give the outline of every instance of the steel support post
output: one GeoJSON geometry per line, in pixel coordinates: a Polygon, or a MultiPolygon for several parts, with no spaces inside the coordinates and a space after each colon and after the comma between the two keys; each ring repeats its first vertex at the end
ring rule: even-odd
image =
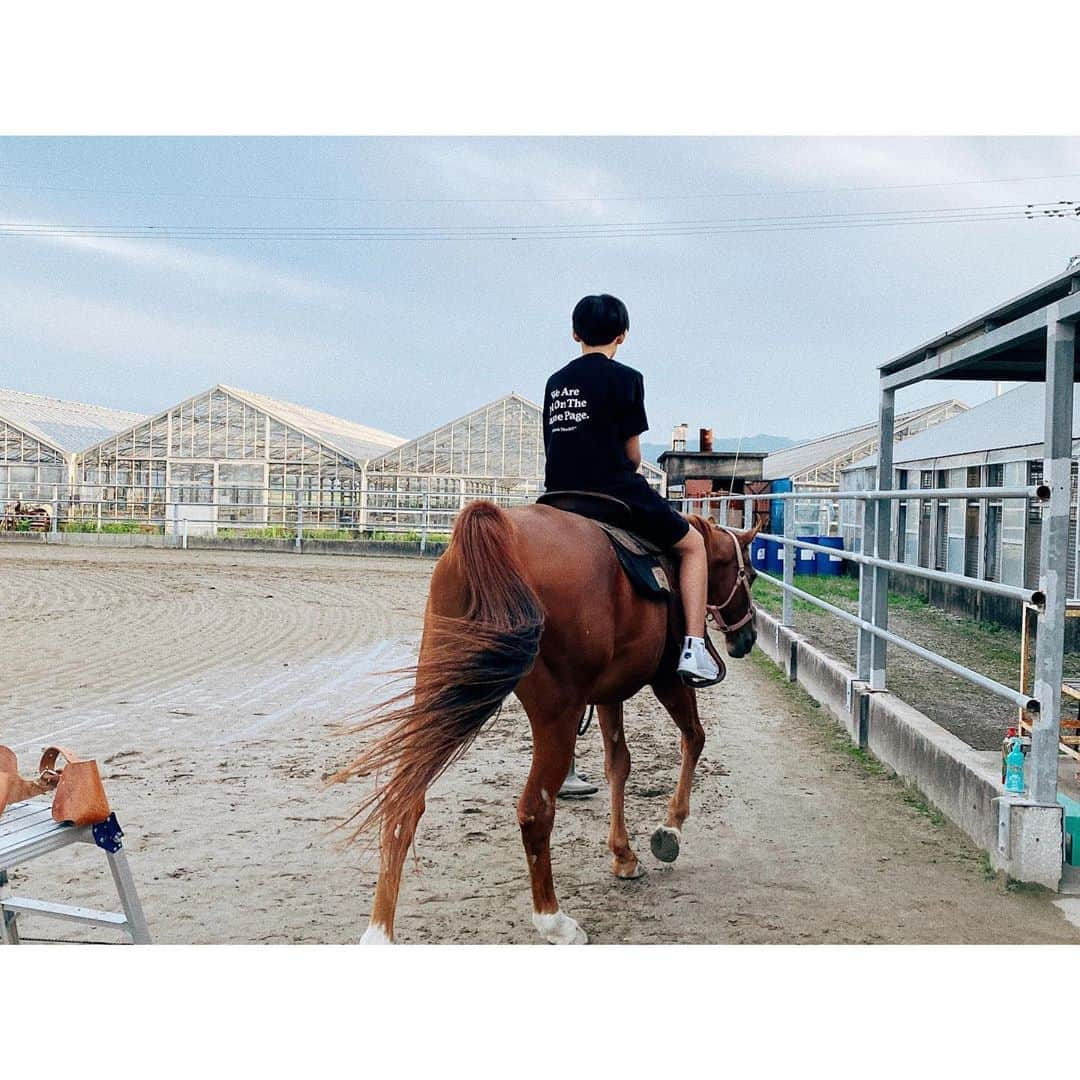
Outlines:
{"type": "MultiPolygon", "coordinates": [[[[879,410],[877,485],[879,491],[893,490],[893,450],[895,410],[894,406],[895,390],[882,389],[879,410]]],[[[888,625],[888,570],[875,566],[872,571],[872,625],[884,630],[888,625]]],[[[892,503],[879,501],[875,523],[874,555],[880,559],[891,559],[892,503]]],[[[884,639],[874,636],[870,644],[870,689],[884,691],[886,684],[886,643],[884,639]]]]}
{"type": "MultiPolygon", "coordinates": [[[[793,544],[785,543],[782,548],[784,556],[783,575],[784,588],[782,602],[782,625],[786,627],[794,627],[793,602],[793,596],[789,588],[793,585],[794,567],[796,556],[796,550],[793,544]]],[[[795,538],[796,533],[794,504],[793,500],[783,500],[782,504],[783,520],[783,535],[786,540],[795,538]]]]}
{"type": "Polygon", "coordinates": [[[1040,703],[1039,713],[1033,717],[1027,786],[1034,802],[1045,804],[1056,803],[1060,714],[1067,584],[1069,523],[1070,514],[1075,345],[1075,325],[1058,322],[1055,304],[1048,309],[1045,397],[1045,444],[1044,483],[1050,487],[1050,501],[1043,520],[1041,543],[1040,585],[1045,597],[1045,609],[1038,617],[1033,695],[1040,703]]]}
{"type": "MultiPolygon", "coordinates": [[[[877,515],[880,506],[888,513],[888,504],[869,500],[862,503],[861,550],[863,554],[874,554],[873,549],[877,515]]],[[[867,623],[872,622],[873,604],[873,594],[872,567],[860,563],[859,568],[859,618],[867,623]]],[[[856,672],[858,680],[869,683],[870,673],[871,645],[874,636],[867,631],[860,629],[857,635],[856,672]]]]}

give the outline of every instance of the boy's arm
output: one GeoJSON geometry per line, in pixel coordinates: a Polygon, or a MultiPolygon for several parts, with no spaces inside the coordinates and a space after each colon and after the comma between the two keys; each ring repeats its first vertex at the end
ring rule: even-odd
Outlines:
{"type": "Polygon", "coordinates": [[[642,375],[636,372],[630,372],[631,377],[623,383],[622,391],[621,414],[619,421],[619,433],[624,442],[625,455],[636,471],[640,469],[642,457],[639,437],[649,428],[644,406],[644,387],[642,375]]]}

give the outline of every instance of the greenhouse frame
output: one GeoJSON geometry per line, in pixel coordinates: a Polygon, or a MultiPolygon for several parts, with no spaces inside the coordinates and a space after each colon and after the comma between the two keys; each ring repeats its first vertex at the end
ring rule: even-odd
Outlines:
{"type": "MultiPolygon", "coordinates": [[[[543,489],[545,464],[541,408],[513,392],[410,440],[296,404],[220,383],[151,417],[0,390],[0,479],[15,496],[49,503],[52,528],[78,531],[297,537],[347,539],[389,533],[425,539],[430,532],[448,533],[457,514],[470,501],[484,497],[507,507],[533,501],[543,489]]],[[[660,491],[665,475],[649,462],[640,471],[660,491]]]]}
{"type": "MultiPolygon", "coordinates": [[[[544,490],[545,458],[541,407],[514,391],[410,441],[368,463],[367,482],[369,517],[373,524],[423,520],[434,529],[447,530],[455,516],[471,499],[488,498],[505,507],[531,502],[544,490]]],[[[645,461],[641,470],[650,484],[660,490],[664,479],[662,470],[645,461]]]]}
{"type": "Polygon", "coordinates": [[[79,494],[72,516],[107,521],[144,522],[170,532],[180,528],[217,533],[220,527],[245,529],[291,526],[346,528],[363,527],[364,465],[369,458],[405,441],[399,437],[290,402],[219,384],[84,450],[77,458],[79,494]]]}
{"type": "Polygon", "coordinates": [[[0,388],[0,506],[13,502],[56,504],[67,500],[74,475],[76,453],[89,444],[146,419],[140,414],[0,388]]]}

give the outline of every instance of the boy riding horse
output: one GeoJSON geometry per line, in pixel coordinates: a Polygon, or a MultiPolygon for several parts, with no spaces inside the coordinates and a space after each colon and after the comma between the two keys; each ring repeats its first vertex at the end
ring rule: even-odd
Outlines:
{"type": "Polygon", "coordinates": [[[685,612],[686,634],[677,671],[686,684],[697,687],[714,685],[720,677],[719,667],[706,648],[705,633],[708,570],[704,537],[637,473],[641,463],[640,435],[648,429],[642,374],[614,359],[629,330],[628,308],[618,298],[605,294],[583,297],[572,313],[573,339],[581,344],[581,354],[547,380],[544,396],[543,428],[546,457],[545,486],[548,492],[566,490],[588,491],[617,498],[630,507],[629,530],[678,556],[680,595],[685,612]]]}

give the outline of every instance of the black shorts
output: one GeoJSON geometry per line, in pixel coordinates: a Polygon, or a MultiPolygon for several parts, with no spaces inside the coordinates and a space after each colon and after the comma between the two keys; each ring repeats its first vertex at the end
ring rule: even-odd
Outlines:
{"type": "Polygon", "coordinates": [[[688,521],[665,499],[642,478],[638,477],[641,483],[633,482],[609,493],[628,504],[631,511],[631,522],[628,528],[663,549],[670,549],[686,535],[691,527],[688,521]]]}

